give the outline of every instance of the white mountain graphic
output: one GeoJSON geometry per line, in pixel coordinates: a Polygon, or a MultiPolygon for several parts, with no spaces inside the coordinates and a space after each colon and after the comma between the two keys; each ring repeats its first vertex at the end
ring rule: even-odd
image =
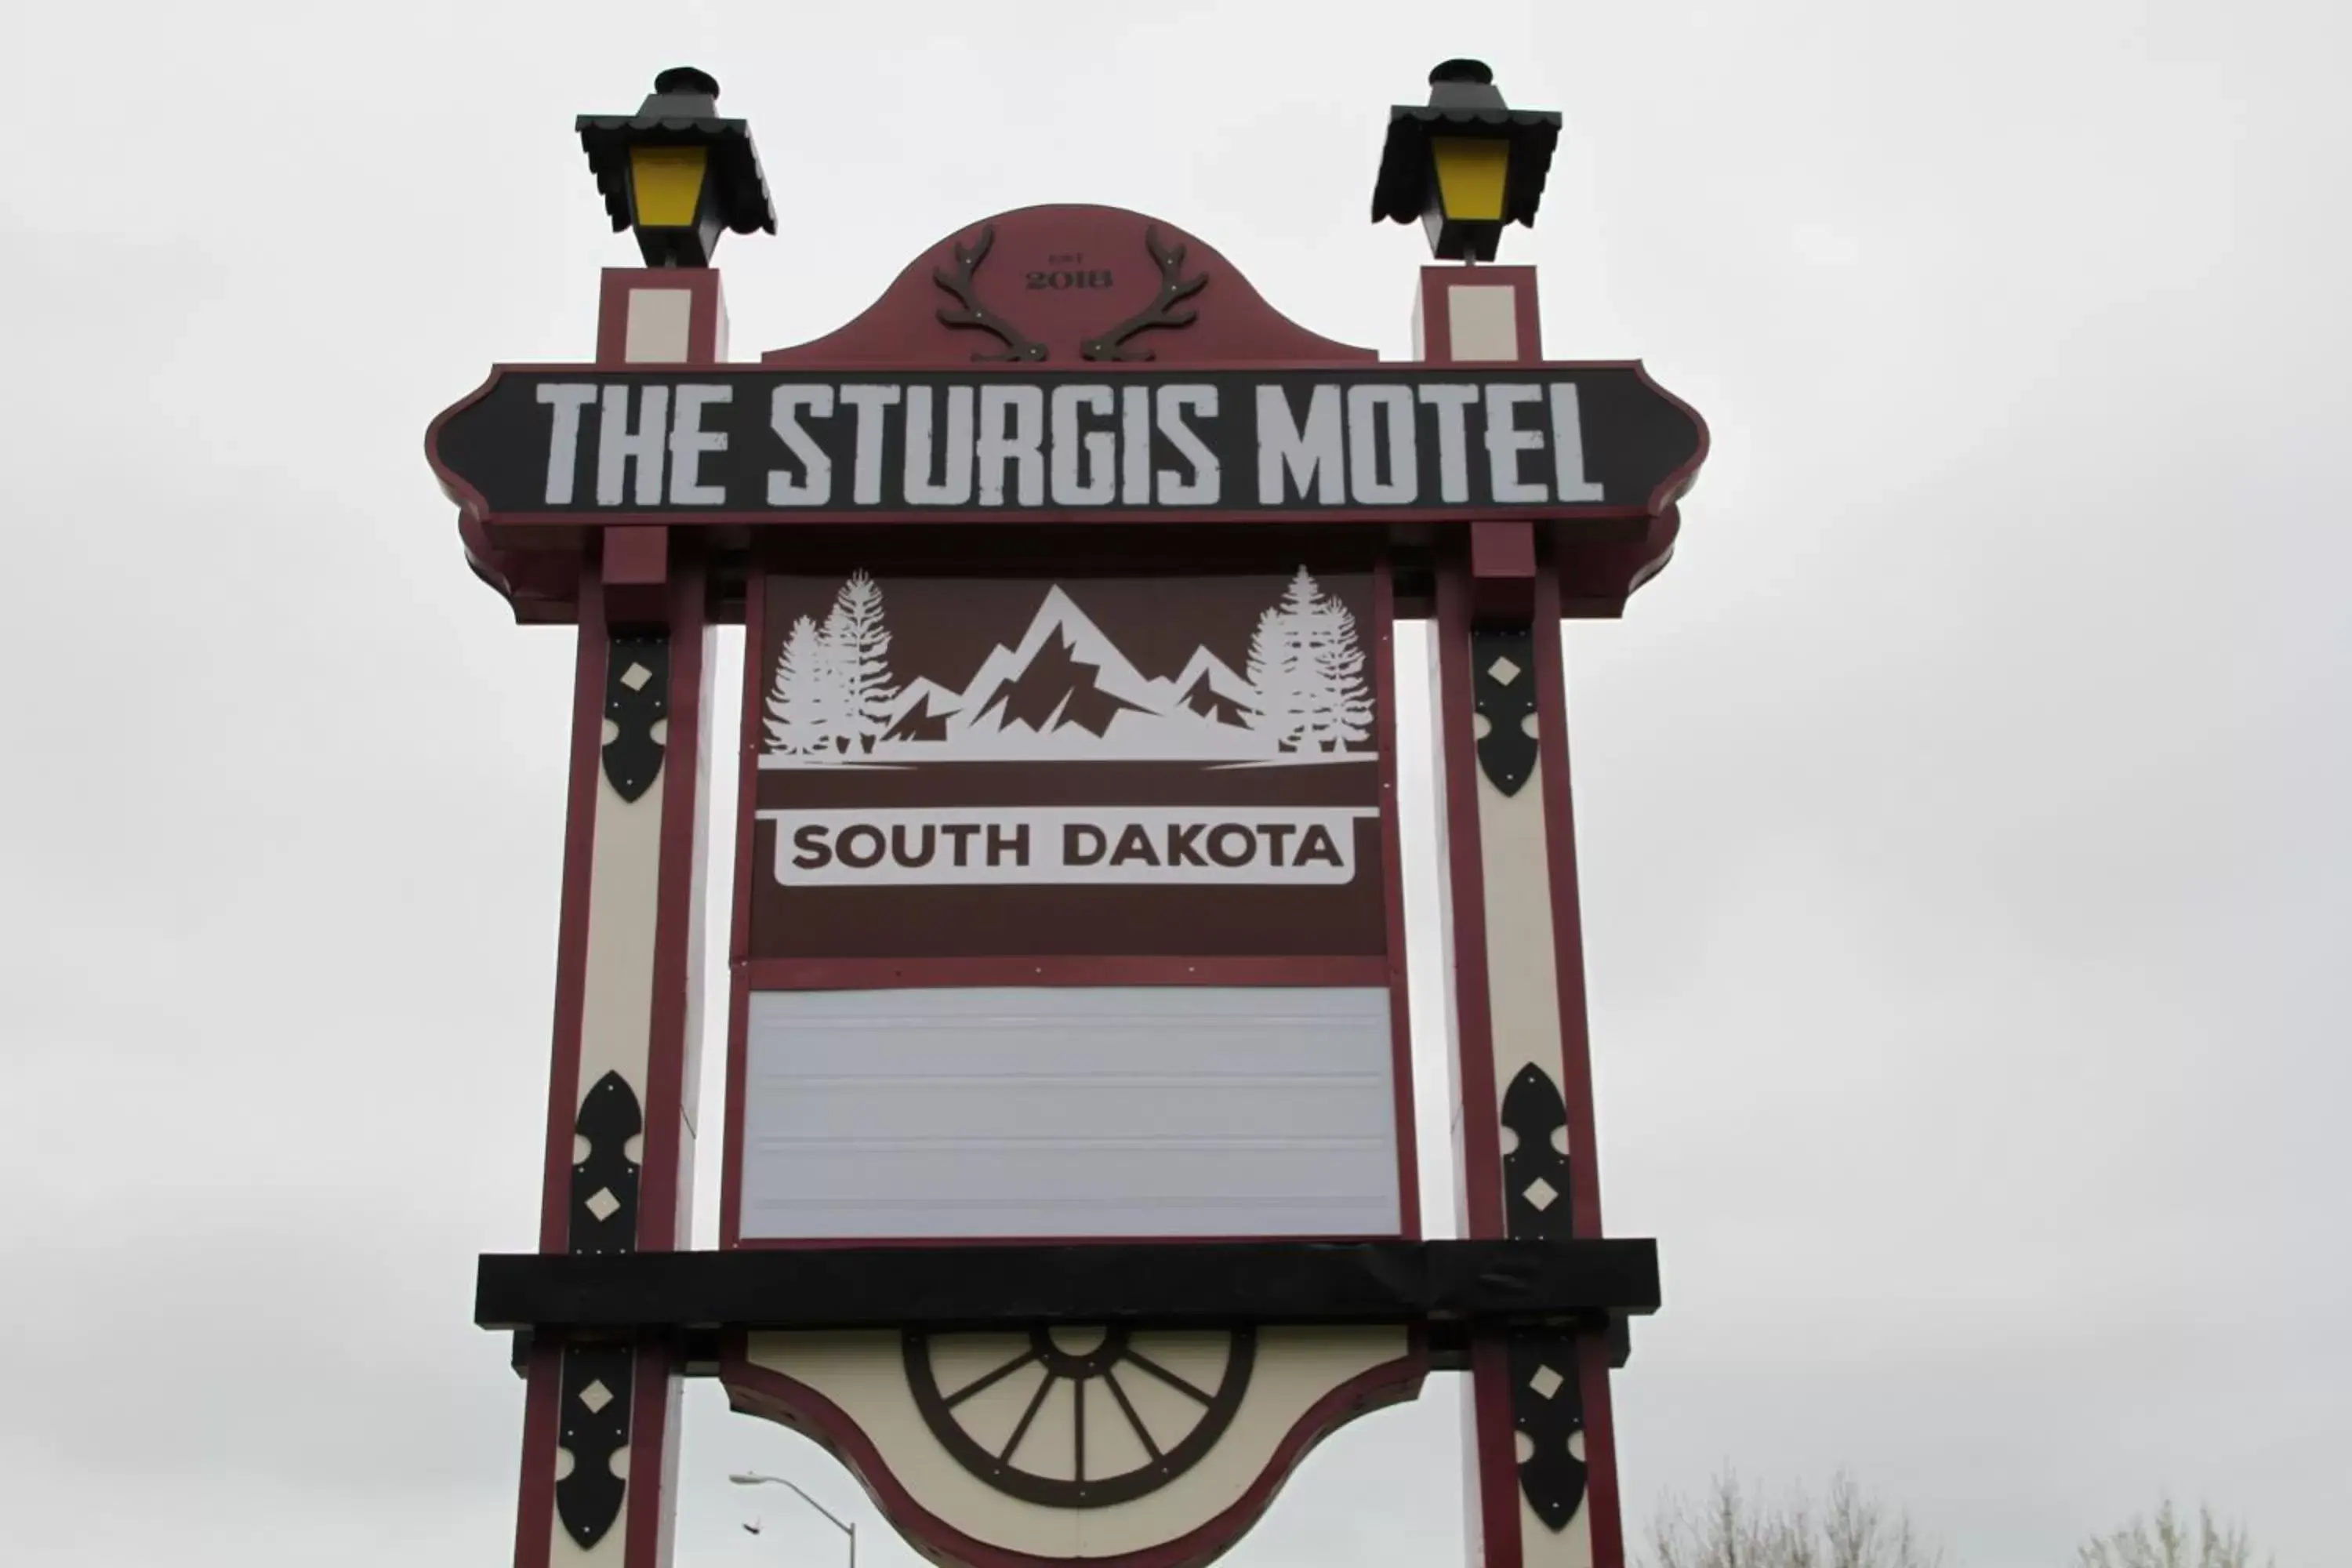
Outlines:
{"type": "Polygon", "coordinates": [[[798,628],[779,657],[763,768],[906,766],[934,763],[1053,761],[1194,761],[1205,763],[1275,765],[1370,760],[1370,700],[1351,612],[1324,593],[1302,567],[1282,601],[1263,616],[1251,652],[1254,680],[1236,672],[1205,647],[1198,647],[1175,679],[1147,678],[1059,585],[1051,586],[1017,643],[995,646],[961,692],[922,677],[892,689],[887,666],[870,652],[877,639],[887,653],[878,588],[863,572],[853,577],[865,643],[829,650],[824,628],[798,628]]]}

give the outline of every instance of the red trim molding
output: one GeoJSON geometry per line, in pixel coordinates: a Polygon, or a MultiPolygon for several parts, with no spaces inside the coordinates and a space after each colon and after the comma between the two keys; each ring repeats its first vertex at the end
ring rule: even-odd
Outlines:
{"type": "Polygon", "coordinates": [[[919,959],[779,958],[745,960],[740,966],[750,991],[1016,986],[1389,986],[1392,973],[1389,959],[1381,955],[1318,957],[1091,955],[1057,957],[965,956],[919,959]]]}
{"type": "Polygon", "coordinates": [[[516,1568],[542,1568],[550,1560],[554,1525],[555,1453],[559,1431],[562,1345],[557,1336],[543,1336],[533,1341],[528,1359],[514,1563],[516,1568]]]}
{"type": "Polygon", "coordinates": [[[1412,1240],[1423,1237],[1412,1042],[1412,1015],[1403,893],[1394,625],[1393,574],[1384,561],[1375,574],[1375,616],[1379,628],[1375,645],[1375,706],[1381,719],[1381,825],[1386,905],[1386,982],[1391,998],[1392,1088],[1396,1111],[1396,1143],[1400,1165],[1401,1235],[1412,1240]]]}
{"type": "Polygon", "coordinates": [[[662,1548],[675,1515],[674,1470],[678,1444],[673,1426],[677,1417],[683,1370],[677,1349],[656,1340],[641,1338],[635,1347],[628,1451],[629,1468],[625,1507],[625,1541],[624,1561],[628,1568],[667,1568],[662,1548]]]}
{"type": "Polygon", "coordinates": [[[1537,584],[1535,656],[1539,784],[1542,792],[1560,1032],[1561,1089],[1568,1118],[1573,1235],[1596,1238],[1602,1234],[1591,1046],[1565,695],[1565,676],[1557,578],[1546,574],[1537,584]]]}
{"type": "Polygon", "coordinates": [[[1436,584],[1437,615],[1432,634],[1438,645],[1439,678],[1436,747],[1443,779],[1447,863],[1442,869],[1450,888],[1455,1016],[1456,1107],[1461,1127],[1460,1233],[1467,1239],[1500,1237],[1504,1222],[1499,1130],[1492,1107],[1494,1078],[1491,1003],[1486,985],[1487,958],[1470,645],[1472,586],[1463,552],[1456,549],[1439,563],[1436,584]]]}
{"type": "Polygon", "coordinates": [[[744,616],[744,677],[736,759],[737,795],[731,895],[720,1193],[719,1247],[730,1249],[740,1245],[740,1195],[748,1002],[752,984],[749,971],[756,812],[757,764],[762,737],[763,702],[760,649],[764,646],[765,596],[763,576],[754,570],[748,580],[744,616]]]}
{"type": "Polygon", "coordinates": [[[604,721],[603,703],[608,641],[593,561],[583,564],[583,591],[577,644],[555,981],[554,1022],[543,1157],[541,1250],[559,1253],[567,1247],[570,1177],[577,1103],[597,784],[604,721]]]}
{"type": "Polygon", "coordinates": [[[1580,1336],[1577,1344],[1580,1393],[1583,1402],[1587,1494],[1592,1556],[1596,1568],[1622,1568],[1626,1559],[1610,1384],[1611,1351],[1606,1336],[1598,1333],[1580,1336]]]}
{"type": "Polygon", "coordinates": [[[689,560],[674,564],[668,575],[669,669],[646,1111],[637,1246],[647,1251],[678,1247],[683,1204],[690,1197],[689,1152],[685,1141],[688,1019],[695,1010],[688,977],[698,969],[695,874],[705,784],[700,761],[706,678],[705,579],[698,562],[689,560]]]}

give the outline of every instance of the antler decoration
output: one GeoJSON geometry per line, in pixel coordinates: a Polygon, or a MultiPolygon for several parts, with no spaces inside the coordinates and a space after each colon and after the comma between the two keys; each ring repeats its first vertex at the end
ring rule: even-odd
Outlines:
{"type": "Polygon", "coordinates": [[[992,249],[994,237],[992,226],[984,226],[976,245],[967,247],[960,242],[953,246],[955,268],[935,268],[934,282],[956,297],[961,308],[940,307],[936,318],[947,326],[973,328],[992,333],[1004,344],[1003,353],[974,353],[974,361],[1043,361],[1048,356],[1045,344],[1031,340],[979,300],[972,278],[992,249]]]}
{"type": "Polygon", "coordinates": [[[1145,246],[1160,269],[1160,286],[1152,303],[1098,336],[1083,342],[1081,357],[1090,361],[1150,361],[1156,357],[1151,350],[1128,348],[1127,340],[1151,328],[1181,328],[1198,318],[1193,309],[1171,310],[1181,301],[1198,292],[1209,281],[1205,274],[1186,278],[1181,274],[1189,249],[1184,244],[1163,247],[1154,226],[1146,228],[1145,246]]]}

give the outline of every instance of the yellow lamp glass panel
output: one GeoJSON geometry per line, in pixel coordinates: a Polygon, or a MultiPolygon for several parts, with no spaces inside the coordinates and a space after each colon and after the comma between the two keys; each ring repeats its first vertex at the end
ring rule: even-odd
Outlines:
{"type": "Polygon", "coordinates": [[[1498,221],[1502,219],[1510,144],[1503,139],[1433,137],[1431,144],[1444,216],[1454,221],[1498,221]]]}
{"type": "Polygon", "coordinates": [[[632,186],[637,224],[652,227],[686,227],[694,225],[706,169],[707,149],[699,147],[643,147],[630,149],[632,186]]]}

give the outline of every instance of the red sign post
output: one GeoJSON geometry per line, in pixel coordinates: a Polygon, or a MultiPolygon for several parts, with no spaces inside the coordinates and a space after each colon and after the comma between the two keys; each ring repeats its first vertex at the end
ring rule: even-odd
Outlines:
{"type": "MultiPolygon", "coordinates": [[[[640,115],[582,121],[613,215],[656,266],[607,272],[593,363],[499,369],[427,436],[474,567],[527,622],[577,624],[580,646],[541,1236],[536,1253],[483,1259],[477,1320],[520,1332],[529,1386],[517,1563],[666,1562],[679,1378],[715,1373],[738,1408],[808,1430],[845,1458],[896,1525],[934,1559],[992,1568],[1059,1563],[1178,1568],[1230,1546],[1321,1435],[1451,1369],[1469,1373],[1478,1560],[1497,1568],[1622,1563],[1607,1373],[1625,1354],[1624,1321],[1658,1304],[1654,1247],[1601,1235],[1559,620],[1614,614],[1670,554],[1706,430],[1635,364],[1543,362],[1529,268],[1434,266],[1422,278],[1417,361],[1386,365],[1281,317],[1213,248],[1171,225],[1108,207],[1030,207],[962,228],[912,262],[863,316],[817,342],[730,363],[712,250],[721,234],[773,226],[748,135],[698,72],[668,72],[640,115]],[[1460,1240],[1424,1240],[1417,1205],[1398,814],[1394,624],[1432,618],[1435,686],[1460,1240]],[[719,1251],[688,1250],[698,1053],[697,953],[718,890],[706,873],[712,628],[743,624],[719,1251]]],[[[1559,117],[1507,110],[1480,66],[1435,72],[1431,105],[1396,110],[1374,216],[1423,216],[1442,256],[1489,260],[1505,223],[1531,221],[1559,117]]]]}

